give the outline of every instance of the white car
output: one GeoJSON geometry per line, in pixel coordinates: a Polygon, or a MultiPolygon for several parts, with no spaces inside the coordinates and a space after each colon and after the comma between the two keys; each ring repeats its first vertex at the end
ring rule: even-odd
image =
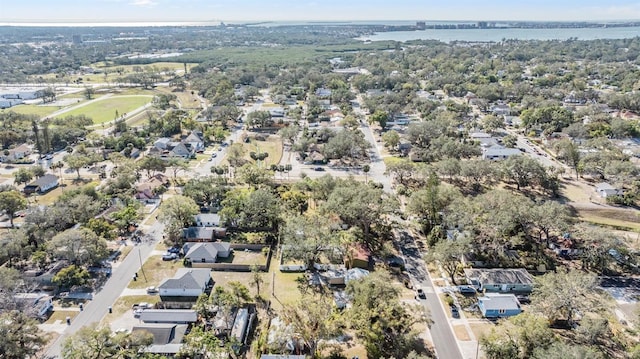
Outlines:
{"type": "Polygon", "coordinates": [[[150,286],[149,288],[148,286],[146,290],[147,294],[157,294],[159,292],[158,288],[154,286],[150,286]]]}

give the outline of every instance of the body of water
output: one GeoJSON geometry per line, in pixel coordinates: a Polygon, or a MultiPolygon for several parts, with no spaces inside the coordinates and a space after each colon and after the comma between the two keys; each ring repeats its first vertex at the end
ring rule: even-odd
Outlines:
{"type": "Polygon", "coordinates": [[[444,42],[460,41],[471,42],[498,42],[504,39],[533,40],[566,40],[572,38],[576,38],[580,40],[611,39],[618,39],[631,38],[640,36],[640,27],[603,27],[601,28],[570,28],[548,29],[495,28],[491,29],[431,29],[415,31],[403,31],[383,32],[359,38],[359,40],[368,41],[401,41],[401,42],[413,40],[438,40],[444,42]]]}

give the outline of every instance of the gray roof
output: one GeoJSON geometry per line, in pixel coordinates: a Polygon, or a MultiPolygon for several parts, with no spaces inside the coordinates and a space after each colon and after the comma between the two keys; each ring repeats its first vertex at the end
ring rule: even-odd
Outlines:
{"type": "Polygon", "coordinates": [[[220,217],[218,214],[212,213],[200,213],[195,216],[195,220],[197,224],[199,222],[208,223],[212,223],[217,226],[220,222],[220,217]]]}
{"type": "Polygon", "coordinates": [[[183,229],[183,236],[187,239],[201,239],[212,240],[214,235],[214,227],[190,227],[183,229]]]}
{"type": "Polygon", "coordinates": [[[185,142],[202,142],[202,139],[196,133],[192,132],[182,141],[185,142]]]}
{"type": "Polygon", "coordinates": [[[190,247],[188,251],[185,256],[186,259],[195,259],[199,260],[203,258],[215,260],[217,258],[218,252],[216,248],[213,243],[197,243],[190,247]]]}
{"type": "Polygon", "coordinates": [[[605,190],[615,190],[617,189],[610,184],[605,182],[595,184],[596,190],[600,191],[605,190]]]}
{"type": "Polygon", "coordinates": [[[160,289],[200,289],[206,286],[211,279],[210,269],[198,268],[179,268],[174,277],[169,279],[165,279],[159,286],[160,289]]]}
{"type": "Polygon", "coordinates": [[[503,268],[494,268],[492,269],[465,269],[464,271],[467,278],[477,278],[482,284],[514,284],[533,285],[533,277],[525,269],[521,268],[501,269],[503,268]]]}
{"type": "Polygon", "coordinates": [[[45,174],[45,175],[37,179],[28,185],[28,186],[32,186],[37,187],[53,183],[55,183],[58,181],[58,177],[54,175],[50,174],[45,174]]]}
{"type": "Polygon", "coordinates": [[[196,310],[174,309],[145,309],[140,314],[140,319],[144,322],[158,322],[173,323],[192,322],[196,322],[198,316],[196,310]]]}
{"type": "Polygon", "coordinates": [[[507,156],[520,155],[523,153],[519,150],[514,148],[508,148],[496,145],[485,149],[484,155],[485,157],[500,156],[507,156]]]}
{"type": "Polygon", "coordinates": [[[506,294],[488,293],[484,296],[477,299],[481,301],[485,310],[497,310],[506,309],[504,310],[513,309],[519,309],[520,307],[519,303],[515,295],[511,294],[506,294]]]}
{"type": "Polygon", "coordinates": [[[172,342],[175,337],[176,328],[177,324],[144,324],[146,325],[135,326],[132,328],[132,332],[141,331],[146,331],[153,335],[153,344],[158,344],[163,345],[172,342]]]}

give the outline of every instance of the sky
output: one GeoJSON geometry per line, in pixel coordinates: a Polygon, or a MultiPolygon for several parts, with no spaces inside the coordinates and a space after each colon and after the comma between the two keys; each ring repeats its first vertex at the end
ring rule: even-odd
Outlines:
{"type": "Polygon", "coordinates": [[[0,0],[0,22],[103,22],[126,21],[222,21],[230,22],[257,21],[304,21],[393,20],[522,20],[545,21],[590,21],[640,20],[640,0],[437,0],[242,0],[26,0],[0,0]]]}

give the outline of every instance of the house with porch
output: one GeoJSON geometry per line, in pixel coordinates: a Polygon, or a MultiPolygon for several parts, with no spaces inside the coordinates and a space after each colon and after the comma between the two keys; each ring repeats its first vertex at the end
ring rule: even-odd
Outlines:
{"type": "Polygon", "coordinates": [[[219,258],[228,258],[231,253],[230,243],[226,242],[208,242],[206,243],[186,243],[183,247],[183,251],[185,254],[185,260],[189,262],[193,268],[212,268],[219,258]]]}

